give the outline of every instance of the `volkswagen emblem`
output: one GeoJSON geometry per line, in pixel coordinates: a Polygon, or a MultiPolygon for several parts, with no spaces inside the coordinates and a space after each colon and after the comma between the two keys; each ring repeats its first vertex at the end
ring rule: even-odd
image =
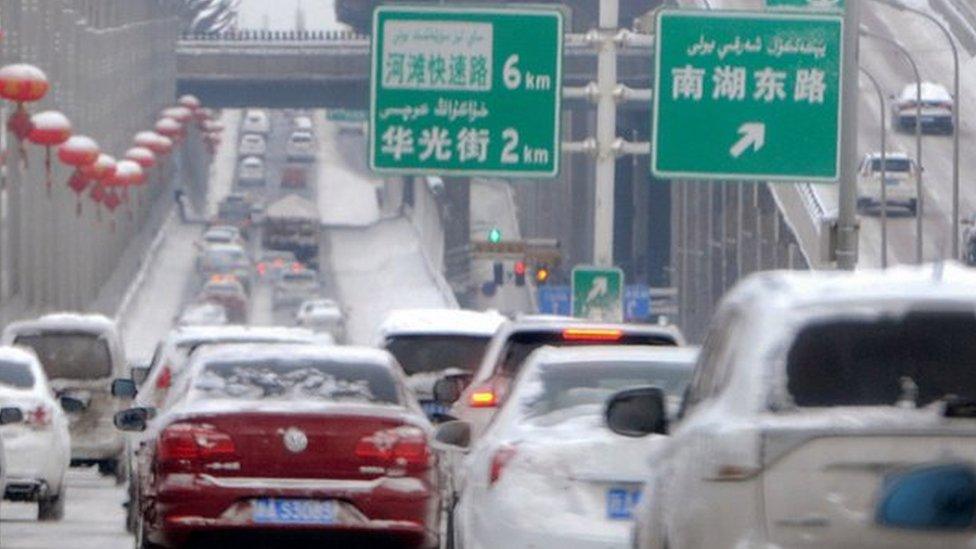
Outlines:
{"type": "Polygon", "coordinates": [[[308,445],[308,440],[306,434],[298,428],[292,427],[286,430],[283,434],[283,442],[285,447],[292,453],[299,453],[305,450],[308,445]]]}

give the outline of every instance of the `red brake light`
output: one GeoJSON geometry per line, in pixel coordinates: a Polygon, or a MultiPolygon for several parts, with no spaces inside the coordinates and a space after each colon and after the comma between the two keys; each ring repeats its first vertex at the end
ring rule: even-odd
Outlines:
{"type": "Polygon", "coordinates": [[[170,367],[168,364],[164,366],[162,371],[157,379],[156,386],[157,389],[167,389],[171,386],[172,378],[172,372],[170,367]]]}
{"type": "Polygon", "coordinates": [[[479,408],[498,407],[498,396],[492,385],[488,384],[476,388],[469,398],[469,405],[474,408],[479,408]]]}
{"type": "Polygon", "coordinates": [[[260,275],[264,275],[266,273],[267,267],[266,263],[262,262],[260,262],[257,266],[257,270],[260,275]]]}
{"type": "Polygon", "coordinates": [[[297,273],[302,271],[302,265],[297,262],[293,262],[291,268],[292,272],[293,272],[297,273]]]}
{"type": "Polygon", "coordinates": [[[493,485],[499,480],[504,469],[511,460],[516,454],[516,449],[511,446],[501,446],[494,454],[491,460],[489,472],[489,484],[493,485]]]}
{"type": "Polygon", "coordinates": [[[624,335],[622,330],[616,329],[594,328],[568,328],[563,331],[563,339],[567,341],[619,341],[624,335]]]}
{"type": "Polygon", "coordinates": [[[361,439],[357,444],[355,451],[356,457],[369,463],[384,467],[403,467],[409,469],[426,469],[431,463],[431,455],[424,432],[415,427],[406,426],[378,431],[361,439]]]}
{"type": "Polygon", "coordinates": [[[185,423],[177,423],[168,427],[160,434],[157,449],[157,458],[161,466],[166,469],[181,469],[192,468],[194,462],[233,459],[236,454],[235,444],[229,435],[218,430],[214,426],[207,424],[185,423]]]}

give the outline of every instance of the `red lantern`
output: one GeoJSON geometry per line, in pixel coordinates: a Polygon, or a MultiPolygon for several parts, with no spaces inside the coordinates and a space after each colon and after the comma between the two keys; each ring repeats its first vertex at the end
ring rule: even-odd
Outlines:
{"type": "Polygon", "coordinates": [[[107,183],[115,174],[117,167],[117,163],[114,157],[104,153],[99,155],[97,160],[92,164],[81,168],[82,174],[89,179],[102,183],[107,183]]]}
{"type": "Polygon", "coordinates": [[[100,153],[98,144],[92,139],[86,136],[73,136],[58,148],[58,156],[61,162],[69,166],[73,166],[75,169],[68,182],[68,186],[76,193],[77,200],[76,207],[76,215],[82,215],[81,195],[90,183],[90,179],[82,172],[83,168],[93,165],[99,159],[100,153]]]}
{"type": "Polygon", "coordinates": [[[167,155],[172,151],[173,145],[172,140],[155,132],[144,131],[137,134],[134,139],[134,143],[138,146],[148,149],[153,152],[156,156],[163,156],[167,155]]]}
{"type": "Polygon", "coordinates": [[[126,159],[136,162],[143,170],[147,170],[156,165],[156,156],[150,149],[143,147],[132,147],[125,154],[126,159]]]}
{"type": "Polygon", "coordinates": [[[7,100],[17,103],[17,108],[8,120],[7,129],[18,138],[18,148],[22,162],[26,165],[27,161],[26,150],[23,143],[31,131],[31,124],[30,117],[25,107],[25,103],[37,101],[43,98],[51,87],[45,73],[34,66],[26,64],[12,64],[0,68],[0,97],[7,100]]]}
{"type": "Polygon", "coordinates": [[[182,125],[175,119],[167,117],[163,117],[156,123],[155,128],[156,132],[163,136],[168,138],[175,142],[179,141],[183,134],[184,130],[182,125]]]}
{"type": "Polygon", "coordinates": [[[193,111],[186,107],[178,106],[180,107],[172,107],[164,109],[161,114],[161,117],[166,118],[171,118],[182,124],[185,124],[194,118],[193,111]]]}
{"type": "Polygon", "coordinates": [[[200,108],[201,104],[200,100],[196,97],[192,95],[184,95],[178,99],[177,103],[181,106],[191,109],[195,109],[200,108]]]}
{"type": "Polygon", "coordinates": [[[194,116],[198,123],[198,124],[202,125],[209,121],[213,118],[213,111],[209,109],[205,108],[195,108],[194,111],[194,116]]]}
{"type": "Polygon", "coordinates": [[[12,64],[0,68],[0,98],[20,104],[38,101],[46,95],[50,87],[48,79],[42,70],[32,65],[26,64],[12,64]]]}
{"type": "Polygon", "coordinates": [[[108,179],[108,186],[113,187],[127,187],[141,184],[145,178],[145,174],[140,164],[132,160],[126,159],[117,162],[115,173],[108,179]]]}
{"type": "Polygon", "coordinates": [[[33,143],[45,147],[46,188],[49,196],[51,192],[51,148],[65,143],[71,136],[71,123],[65,115],[57,111],[45,111],[31,116],[31,130],[28,135],[28,139],[33,143]]]}

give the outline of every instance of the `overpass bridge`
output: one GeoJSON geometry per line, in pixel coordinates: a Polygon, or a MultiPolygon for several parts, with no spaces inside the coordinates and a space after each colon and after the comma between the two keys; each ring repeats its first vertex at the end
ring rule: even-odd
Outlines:
{"type": "MultiPolygon", "coordinates": [[[[370,56],[370,37],[350,32],[296,32],[244,31],[213,34],[186,35],[178,42],[177,57],[178,94],[195,94],[206,104],[214,107],[333,108],[368,109],[370,56]]],[[[582,86],[596,78],[596,52],[583,35],[568,35],[564,51],[564,86],[582,86]]],[[[652,51],[647,47],[623,49],[618,61],[620,80],[628,86],[646,88],[651,83],[652,51]]]]}

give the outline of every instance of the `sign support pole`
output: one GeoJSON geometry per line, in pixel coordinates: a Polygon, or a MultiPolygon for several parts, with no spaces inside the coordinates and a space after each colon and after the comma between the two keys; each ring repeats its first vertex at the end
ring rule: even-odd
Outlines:
{"type": "Polygon", "coordinates": [[[599,21],[600,45],[599,43],[597,86],[598,91],[597,114],[597,145],[594,222],[594,262],[596,266],[608,267],[613,265],[613,244],[615,173],[616,155],[612,148],[616,135],[616,99],[614,93],[617,83],[617,46],[615,38],[618,22],[619,0],[600,0],[599,21]]]}
{"type": "Polygon", "coordinates": [[[843,55],[841,67],[843,73],[842,90],[841,138],[839,195],[836,249],[835,253],[838,269],[853,270],[857,262],[858,227],[856,207],[857,195],[857,122],[859,78],[859,58],[858,43],[860,31],[860,16],[861,0],[846,0],[843,23],[843,55]]]}

